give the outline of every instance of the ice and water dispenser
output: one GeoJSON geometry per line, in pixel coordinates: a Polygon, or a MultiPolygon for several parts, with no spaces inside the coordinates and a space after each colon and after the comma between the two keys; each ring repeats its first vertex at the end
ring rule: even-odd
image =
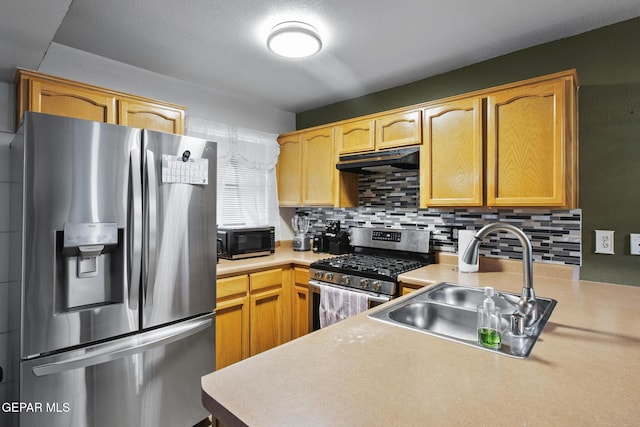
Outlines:
{"type": "Polygon", "coordinates": [[[106,304],[118,303],[123,301],[122,288],[122,270],[124,263],[124,252],[122,238],[122,231],[118,227],[118,223],[104,223],[65,223],[63,231],[57,231],[58,249],[56,256],[58,269],[57,280],[56,305],[57,311],[65,311],[106,304]]]}

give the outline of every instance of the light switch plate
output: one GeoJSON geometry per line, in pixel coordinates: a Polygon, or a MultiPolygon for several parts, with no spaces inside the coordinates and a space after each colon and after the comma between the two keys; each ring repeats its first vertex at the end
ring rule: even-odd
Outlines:
{"type": "Polygon", "coordinates": [[[614,254],[614,231],[610,230],[595,230],[595,253],[604,254],[614,254]]]}
{"type": "Polygon", "coordinates": [[[632,233],[630,235],[630,254],[633,255],[640,255],[640,234],[632,233]]]}

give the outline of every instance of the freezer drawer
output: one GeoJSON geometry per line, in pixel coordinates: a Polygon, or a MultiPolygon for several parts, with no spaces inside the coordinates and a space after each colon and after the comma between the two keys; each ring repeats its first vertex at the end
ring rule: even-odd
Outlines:
{"type": "Polygon", "coordinates": [[[31,403],[33,411],[20,412],[20,427],[61,426],[90,426],[101,427],[124,426],[190,426],[209,416],[201,404],[200,377],[214,370],[214,314],[208,314],[199,317],[134,336],[96,345],[83,349],[22,362],[20,368],[21,381],[20,402],[31,403]]]}

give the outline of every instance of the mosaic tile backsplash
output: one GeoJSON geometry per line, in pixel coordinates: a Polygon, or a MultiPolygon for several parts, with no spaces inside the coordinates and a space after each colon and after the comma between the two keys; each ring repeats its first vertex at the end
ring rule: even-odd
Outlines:
{"type": "MultiPolygon", "coordinates": [[[[433,208],[419,209],[419,180],[417,171],[406,171],[361,175],[359,179],[359,208],[298,208],[298,212],[306,212],[310,216],[314,233],[323,231],[329,221],[340,220],[343,228],[358,226],[418,228],[431,230],[431,243],[433,251],[457,253],[458,231],[462,229],[477,230],[490,223],[497,222],[508,223],[522,229],[531,240],[534,261],[581,266],[581,210],[514,209],[464,208],[447,209],[433,208]]],[[[491,257],[521,259],[522,250],[517,238],[509,233],[501,232],[487,236],[480,247],[480,254],[491,257]]]]}

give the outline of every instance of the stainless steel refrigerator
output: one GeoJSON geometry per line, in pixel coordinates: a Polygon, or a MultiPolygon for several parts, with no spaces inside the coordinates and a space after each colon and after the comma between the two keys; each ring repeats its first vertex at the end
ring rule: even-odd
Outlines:
{"type": "Polygon", "coordinates": [[[19,387],[19,402],[33,405],[19,412],[20,426],[191,426],[208,416],[201,403],[200,376],[214,370],[214,319],[216,266],[215,143],[194,138],[36,113],[26,113],[24,122],[11,147],[12,189],[12,219],[17,233],[12,245],[13,278],[21,283],[19,387]]]}

